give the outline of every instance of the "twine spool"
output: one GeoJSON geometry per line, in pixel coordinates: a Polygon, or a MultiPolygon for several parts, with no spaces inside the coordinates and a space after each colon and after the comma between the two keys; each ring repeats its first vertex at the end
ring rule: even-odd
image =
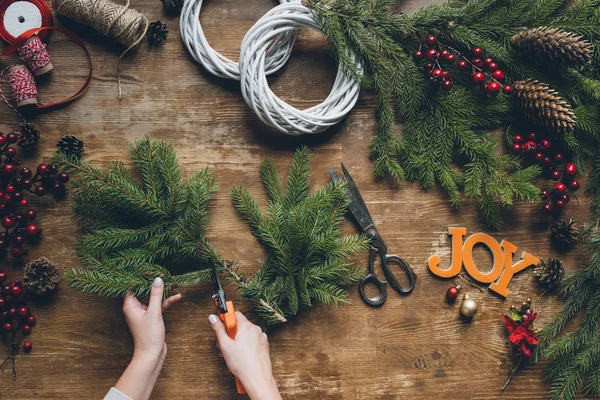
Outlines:
{"type": "Polygon", "coordinates": [[[29,68],[21,64],[10,66],[7,71],[9,84],[11,95],[18,107],[38,104],[37,97],[38,91],[35,83],[35,79],[29,68]]]}
{"type": "Polygon", "coordinates": [[[125,5],[120,5],[107,0],[53,0],[53,7],[58,14],[90,27],[122,44],[126,48],[120,56],[117,66],[117,77],[119,93],[119,100],[121,97],[121,85],[119,73],[119,64],[123,56],[136,46],[144,39],[149,23],[145,16],[133,9],[129,8],[131,2],[128,0],[125,5]]]}
{"type": "Polygon", "coordinates": [[[46,46],[37,35],[33,35],[27,40],[23,46],[18,49],[21,59],[31,70],[35,76],[39,76],[49,72],[52,70],[53,66],[51,62],[50,57],[46,49],[46,46]]]}

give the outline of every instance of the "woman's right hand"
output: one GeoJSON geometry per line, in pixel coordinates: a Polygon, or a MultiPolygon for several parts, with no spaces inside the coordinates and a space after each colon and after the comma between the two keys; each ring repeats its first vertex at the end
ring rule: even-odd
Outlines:
{"type": "Polygon", "coordinates": [[[236,312],[238,330],[235,339],[229,338],[224,325],[217,315],[211,314],[208,319],[216,335],[219,348],[230,372],[236,376],[243,384],[250,398],[254,400],[280,400],[281,398],[273,376],[267,335],[263,333],[260,327],[251,323],[241,312],[236,312]]]}

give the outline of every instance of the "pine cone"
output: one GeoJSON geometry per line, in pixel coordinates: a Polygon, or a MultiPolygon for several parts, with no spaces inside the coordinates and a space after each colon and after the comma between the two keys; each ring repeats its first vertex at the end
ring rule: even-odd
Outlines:
{"type": "Polygon", "coordinates": [[[511,42],[521,55],[531,58],[538,58],[542,63],[546,61],[564,63],[570,65],[584,64],[588,63],[592,60],[593,52],[593,47],[587,40],[583,40],[582,36],[556,28],[546,27],[538,27],[519,32],[512,37],[511,42]]]}
{"type": "Polygon", "coordinates": [[[551,227],[551,238],[554,243],[560,246],[569,247],[578,241],[579,235],[579,229],[575,225],[575,221],[572,217],[568,223],[562,220],[556,224],[551,227]]]}
{"type": "Polygon", "coordinates": [[[147,33],[148,38],[151,44],[156,45],[166,40],[168,34],[167,25],[163,23],[159,20],[150,23],[147,33]]]}
{"type": "Polygon", "coordinates": [[[562,263],[558,258],[551,257],[546,261],[540,260],[539,264],[534,268],[534,273],[536,277],[538,282],[545,288],[552,288],[556,286],[561,282],[564,277],[565,273],[562,263]]]}
{"type": "Polygon", "coordinates": [[[555,133],[569,133],[574,131],[575,125],[575,114],[571,107],[566,101],[561,98],[555,90],[548,87],[547,85],[536,80],[521,80],[514,83],[515,100],[529,118],[539,124],[544,126],[555,133]]]}
{"type": "Polygon", "coordinates": [[[31,151],[35,149],[38,145],[40,137],[40,133],[35,126],[31,124],[26,123],[20,125],[20,134],[18,144],[23,150],[27,151],[31,151]]]}
{"type": "Polygon", "coordinates": [[[183,0],[161,0],[164,8],[168,13],[175,14],[179,13],[179,12],[183,6],[183,0]]]}
{"type": "Polygon", "coordinates": [[[58,151],[68,155],[73,156],[77,158],[81,158],[81,155],[84,151],[84,143],[80,140],[74,136],[63,136],[59,141],[56,146],[58,147],[58,151]]]}
{"type": "Polygon", "coordinates": [[[25,267],[23,275],[23,284],[33,293],[39,295],[48,294],[54,291],[60,280],[58,268],[53,262],[44,257],[41,257],[28,263],[25,267]]]}

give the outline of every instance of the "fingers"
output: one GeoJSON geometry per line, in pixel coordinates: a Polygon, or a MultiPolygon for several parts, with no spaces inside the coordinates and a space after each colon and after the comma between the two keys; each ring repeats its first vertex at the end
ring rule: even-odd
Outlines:
{"type": "Polygon", "coordinates": [[[162,311],[162,301],[164,289],[164,282],[160,277],[156,277],[154,281],[152,286],[148,304],[148,311],[152,313],[156,313],[160,314],[162,311]]]}
{"type": "Polygon", "coordinates": [[[123,306],[123,312],[126,313],[130,310],[136,308],[140,308],[141,304],[132,292],[128,292],[125,297],[124,299],[123,306]]]}
{"type": "Polygon", "coordinates": [[[168,309],[169,307],[177,302],[181,299],[181,294],[176,294],[174,295],[169,297],[162,302],[162,311],[164,311],[168,309]]]}
{"type": "Polygon", "coordinates": [[[216,336],[220,346],[219,349],[226,343],[231,340],[227,334],[225,326],[218,316],[214,314],[210,314],[208,318],[210,324],[216,336]]]}
{"type": "Polygon", "coordinates": [[[238,328],[241,325],[248,324],[248,323],[252,324],[241,312],[237,311],[235,312],[236,316],[236,319],[238,324],[238,328]]]}

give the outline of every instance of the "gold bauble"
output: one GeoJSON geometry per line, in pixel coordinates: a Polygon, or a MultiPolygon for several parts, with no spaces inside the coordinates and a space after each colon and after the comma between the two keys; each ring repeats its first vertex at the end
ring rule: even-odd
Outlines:
{"type": "Polygon", "coordinates": [[[460,306],[460,312],[463,316],[467,318],[471,318],[475,316],[476,315],[478,311],[478,307],[477,303],[468,296],[468,294],[465,294],[465,295],[462,302],[460,306]]]}

